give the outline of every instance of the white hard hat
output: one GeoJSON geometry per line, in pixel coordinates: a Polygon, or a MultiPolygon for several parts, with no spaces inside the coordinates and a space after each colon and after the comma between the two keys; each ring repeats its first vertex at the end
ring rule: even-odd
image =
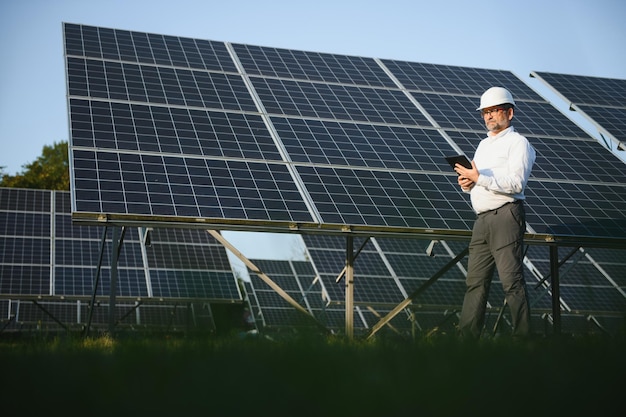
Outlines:
{"type": "Polygon", "coordinates": [[[508,90],[502,87],[491,87],[482,94],[480,101],[480,106],[475,110],[479,110],[502,104],[509,103],[507,104],[516,105],[511,94],[508,90]]]}

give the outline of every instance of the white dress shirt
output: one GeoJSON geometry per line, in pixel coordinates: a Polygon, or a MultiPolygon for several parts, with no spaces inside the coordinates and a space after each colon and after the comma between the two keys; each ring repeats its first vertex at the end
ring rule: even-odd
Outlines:
{"type": "Polygon", "coordinates": [[[488,136],[479,143],[475,153],[474,159],[480,175],[474,187],[469,190],[472,207],[477,214],[498,208],[509,202],[525,199],[524,191],[529,178],[536,155],[535,150],[525,137],[516,132],[512,126],[493,136],[490,131],[488,136]]]}

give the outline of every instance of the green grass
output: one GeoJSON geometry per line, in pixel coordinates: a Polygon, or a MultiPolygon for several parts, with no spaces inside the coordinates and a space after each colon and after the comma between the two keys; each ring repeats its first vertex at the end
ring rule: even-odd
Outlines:
{"type": "Polygon", "coordinates": [[[281,416],[510,416],[565,415],[569,416],[616,415],[622,406],[623,383],[626,372],[625,341],[617,338],[556,338],[517,342],[508,339],[468,342],[452,337],[425,338],[410,342],[385,339],[369,341],[311,335],[272,340],[229,337],[103,337],[84,339],[70,336],[41,339],[8,339],[0,335],[0,358],[2,409],[6,416],[58,412],[94,416],[128,415],[281,416]]]}

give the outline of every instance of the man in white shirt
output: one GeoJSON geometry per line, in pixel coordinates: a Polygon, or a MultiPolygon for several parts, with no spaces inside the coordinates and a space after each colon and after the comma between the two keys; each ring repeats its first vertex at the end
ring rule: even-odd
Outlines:
{"type": "Polygon", "coordinates": [[[487,137],[480,142],[475,153],[470,170],[457,163],[454,170],[459,174],[458,183],[464,192],[469,193],[472,206],[477,215],[470,242],[465,296],[459,322],[460,334],[470,338],[479,338],[485,321],[486,305],[493,274],[496,268],[504,290],[506,303],[510,307],[513,328],[512,335],[518,337],[528,336],[530,332],[530,312],[523,272],[523,239],[526,226],[524,204],[525,197],[524,193],[536,156],[535,151],[526,138],[515,131],[511,124],[514,114],[515,103],[510,92],[503,87],[491,87],[481,97],[479,109],[488,131],[487,137]]]}

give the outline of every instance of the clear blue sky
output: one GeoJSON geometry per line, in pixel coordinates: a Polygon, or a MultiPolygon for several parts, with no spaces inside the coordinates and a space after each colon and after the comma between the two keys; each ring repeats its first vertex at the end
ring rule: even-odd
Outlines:
{"type": "MultiPolygon", "coordinates": [[[[3,0],[0,5],[0,164],[5,173],[14,174],[39,156],[44,145],[69,140],[62,34],[62,21],[121,29],[266,46],[411,61],[509,70],[525,80],[545,97],[552,100],[528,75],[532,70],[626,79],[626,3],[622,0],[533,0],[519,1],[323,0],[308,1],[190,0],[167,1],[157,0],[3,0]]],[[[282,252],[291,255],[291,243],[287,242],[282,252]]],[[[272,247],[259,242],[260,236],[255,241],[255,247],[272,247]]]]}

